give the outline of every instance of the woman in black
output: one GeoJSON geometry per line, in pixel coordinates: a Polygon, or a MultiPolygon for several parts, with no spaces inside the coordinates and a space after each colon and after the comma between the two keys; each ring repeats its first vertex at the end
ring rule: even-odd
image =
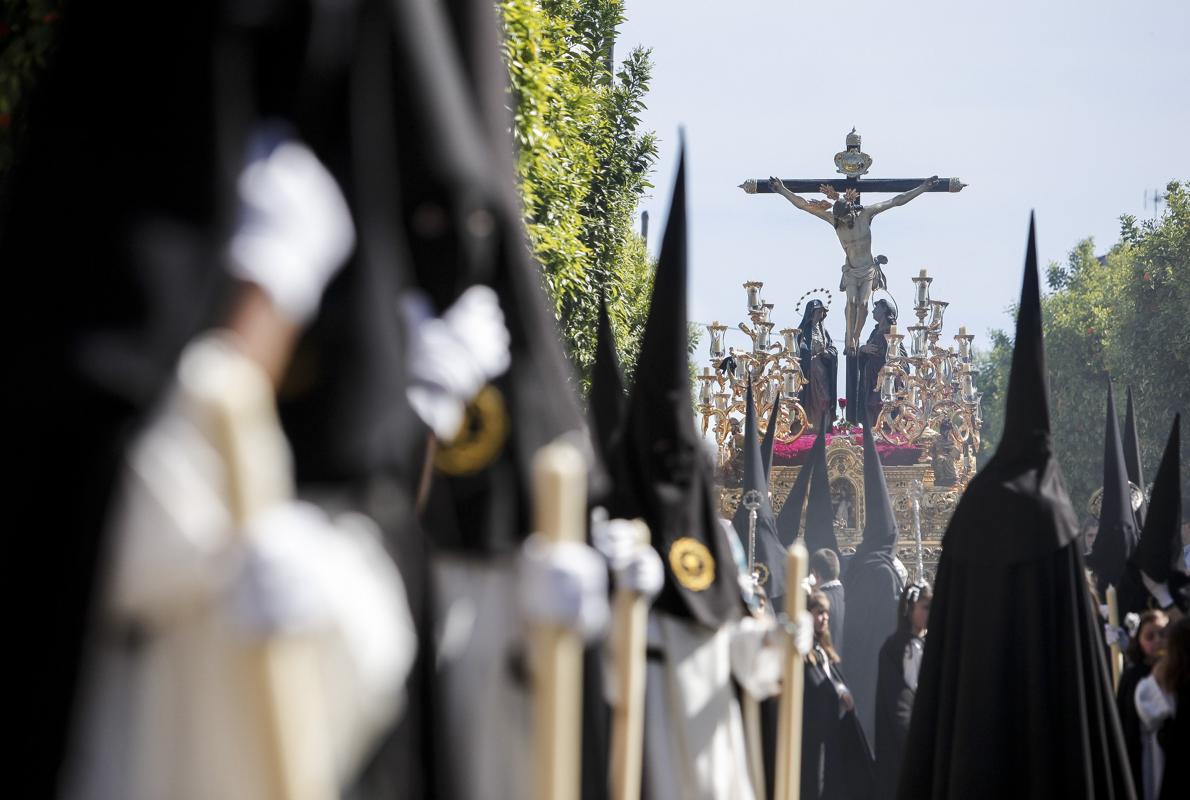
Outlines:
{"type": "Polygon", "coordinates": [[[1117,690],[1117,705],[1132,773],[1139,797],[1141,792],[1142,760],[1142,742],[1141,727],[1135,703],[1136,688],[1140,681],[1149,675],[1164,645],[1164,630],[1168,623],[1168,616],[1161,610],[1149,609],[1141,615],[1134,635],[1128,643],[1126,654],[1127,665],[1121,674],[1117,690]]]}
{"type": "Polygon", "coordinates": [[[928,583],[921,581],[906,586],[900,600],[897,630],[886,640],[879,653],[875,721],[876,747],[876,798],[896,798],[899,775],[917,686],[917,679],[924,650],[932,592],[928,583]]]}
{"type": "Polygon", "coordinates": [[[830,600],[820,590],[810,594],[808,609],[814,621],[814,645],[805,658],[801,782],[801,800],[866,800],[871,797],[872,771],[871,751],[854,712],[854,702],[839,666],[840,660],[832,645],[829,630],[830,600]]]}

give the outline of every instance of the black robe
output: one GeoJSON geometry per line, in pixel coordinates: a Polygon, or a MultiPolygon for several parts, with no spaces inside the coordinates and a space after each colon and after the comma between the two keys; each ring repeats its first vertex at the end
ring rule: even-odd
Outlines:
{"type": "Polygon", "coordinates": [[[1135,702],[1135,691],[1140,681],[1150,674],[1152,666],[1146,663],[1130,664],[1122,673],[1117,690],[1116,703],[1132,773],[1138,780],[1142,773],[1142,739],[1140,722],[1135,702]]]}
{"type": "Polygon", "coordinates": [[[888,553],[880,552],[858,554],[849,565],[843,581],[850,610],[845,619],[843,639],[846,643],[848,670],[853,680],[848,684],[855,699],[856,713],[870,739],[875,737],[875,709],[878,660],[881,647],[897,627],[897,610],[903,583],[888,553]]]}
{"type": "Polygon", "coordinates": [[[1163,748],[1166,758],[1161,788],[1157,800],[1182,800],[1190,795],[1190,760],[1185,755],[1190,752],[1190,692],[1183,690],[1177,693],[1176,702],[1177,712],[1174,717],[1166,722],[1158,732],[1158,744],[1163,748]]]}
{"type": "Polygon", "coordinates": [[[897,795],[904,800],[955,798],[1068,798],[1134,800],[1135,795],[1102,644],[1102,626],[1088,590],[1077,523],[1052,446],[1035,237],[1031,226],[1005,408],[1003,436],[994,456],[970,482],[949,523],[937,572],[929,628],[897,795]]]}
{"type": "Polygon", "coordinates": [[[880,800],[895,798],[916,691],[904,683],[904,651],[913,637],[912,631],[900,629],[890,636],[880,648],[875,708],[876,779],[874,797],[880,800]]]}
{"type": "Polygon", "coordinates": [[[839,697],[828,671],[840,682],[847,684],[837,663],[821,666],[806,662],[805,667],[800,795],[801,800],[867,800],[871,795],[873,768],[871,750],[853,711],[839,715],[839,697]]]}
{"type": "Polygon", "coordinates": [[[876,353],[859,352],[857,358],[859,373],[858,395],[860,402],[866,404],[868,419],[875,421],[883,406],[880,398],[878,381],[879,373],[886,363],[887,359],[888,342],[880,325],[875,325],[866,344],[876,346],[876,353]]]}

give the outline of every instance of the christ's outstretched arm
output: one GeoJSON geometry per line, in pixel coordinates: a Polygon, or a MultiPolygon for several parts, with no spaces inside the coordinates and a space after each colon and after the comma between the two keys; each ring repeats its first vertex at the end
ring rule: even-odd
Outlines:
{"type": "Polygon", "coordinates": [[[796,207],[813,215],[833,225],[834,221],[828,206],[824,208],[817,204],[811,203],[786,188],[781,180],[775,177],[770,177],[769,182],[773,190],[787,199],[796,207]]]}
{"type": "Polygon", "coordinates": [[[938,175],[924,180],[918,187],[885,201],[873,204],[865,208],[870,216],[874,216],[893,207],[904,205],[918,196],[937,185],[939,181],[938,175]]]}

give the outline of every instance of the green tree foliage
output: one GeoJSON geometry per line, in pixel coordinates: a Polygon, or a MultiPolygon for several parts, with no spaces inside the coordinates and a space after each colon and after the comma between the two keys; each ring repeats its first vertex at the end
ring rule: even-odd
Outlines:
{"type": "Polygon", "coordinates": [[[0,19],[0,175],[6,173],[12,161],[15,144],[24,128],[23,110],[34,82],[46,64],[48,56],[57,40],[57,29],[61,16],[57,0],[9,0],[0,19]]]}
{"type": "Polygon", "coordinates": [[[602,291],[608,299],[620,353],[627,372],[635,363],[651,290],[652,270],[643,241],[631,229],[640,196],[652,186],[647,180],[657,152],[655,135],[638,130],[651,72],[648,50],[635,48],[616,69],[613,54],[618,25],[623,21],[623,0],[499,0],[505,28],[505,56],[511,78],[514,136],[518,149],[518,175],[531,246],[543,269],[543,281],[553,301],[568,351],[582,375],[587,376],[595,352],[597,299],[602,291]]]}
{"type": "MultiPolygon", "coordinates": [[[[1085,514],[1090,494],[1101,485],[1106,386],[1110,375],[1122,413],[1124,387],[1132,385],[1146,478],[1152,481],[1174,413],[1187,410],[1190,399],[1190,184],[1171,182],[1167,188],[1167,210],[1158,218],[1139,222],[1131,216],[1122,217],[1121,239],[1105,256],[1096,257],[1091,239],[1077,243],[1064,264],[1051,264],[1046,272],[1050,292],[1042,300],[1055,449],[1065,472],[1076,510],[1085,514]]],[[[1001,331],[992,331],[992,349],[980,356],[981,380],[984,390],[984,454],[991,454],[1002,427],[1004,395],[1013,341],[1001,331]]],[[[1183,448],[1183,474],[1190,472],[1190,449],[1183,448]]],[[[1190,509],[1189,494],[1183,504],[1190,509]]]]}

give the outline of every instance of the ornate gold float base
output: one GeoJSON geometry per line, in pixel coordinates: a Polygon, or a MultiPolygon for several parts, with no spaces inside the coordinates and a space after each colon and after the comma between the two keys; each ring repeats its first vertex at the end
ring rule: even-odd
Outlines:
{"type": "MultiPolygon", "coordinates": [[[[926,578],[932,581],[941,551],[941,540],[958,501],[973,473],[973,466],[962,459],[953,470],[955,479],[951,485],[936,485],[934,464],[927,451],[920,462],[905,466],[884,466],[884,473],[899,529],[898,555],[912,576],[916,577],[917,549],[914,531],[913,497],[915,481],[921,485],[919,508],[923,556],[926,578]]],[[[835,532],[842,554],[853,553],[862,538],[865,521],[865,510],[862,447],[839,436],[825,448],[835,519],[835,532]]],[[[774,510],[778,514],[802,467],[773,465],[770,476],[770,488],[774,510]]],[[[732,518],[739,502],[740,488],[721,488],[721,510],[728,519],[732,518]]]]}

